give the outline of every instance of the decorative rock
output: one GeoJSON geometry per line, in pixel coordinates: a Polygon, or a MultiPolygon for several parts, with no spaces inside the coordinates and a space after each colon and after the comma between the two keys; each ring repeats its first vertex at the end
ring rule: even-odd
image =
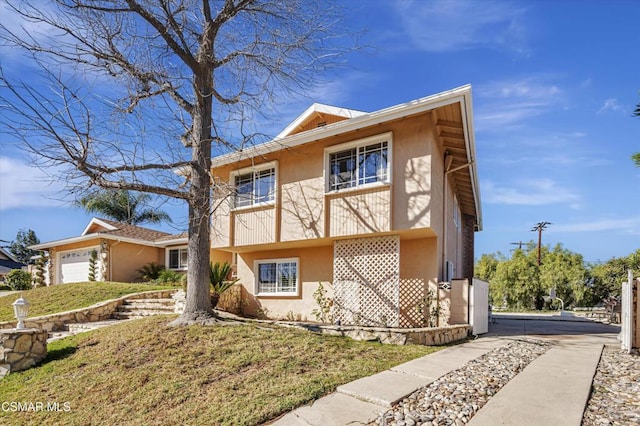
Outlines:
{"type": "Polygon", "coordinates": [[[616,348],[606,346],[603,352],[593,382],[591,395],[584,413],[582,425],[586,426],[603,425],[635,425],[640,424],[640,355],[636,349],[632,354],[627,354],[616,348]]]}
{"type": "Polygon", "coordinates": [[[400,402],[394,407],[371,424],[400,426],[401,424],[414,426],[420,422],[424,425],[466,425],[470,419],[488,400],[490,396],[494,394],[529,363],[548,350],[551,344],[540,341],[530,340],[514,342],[496,349],[466,364],[462,367],[438,379],[429,385],[420,389],[400,402]]]}

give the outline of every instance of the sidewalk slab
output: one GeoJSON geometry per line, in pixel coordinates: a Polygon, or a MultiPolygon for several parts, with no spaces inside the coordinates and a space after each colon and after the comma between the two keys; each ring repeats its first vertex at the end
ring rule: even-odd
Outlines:
{"type": "Polygon", "coordinates": [[[362,378],[338,387],[337,392],[352,396],[358,399],[371,402],[378,405],[389,408],[394,404],[413,392],[417,389],[429,383],[427,379],[407,374],[391,371],[385,371],[371,376],[362,378]]]}
{"type": "Polygon", "coordinates": [[[603,344],[560,343],[535,360],[509,382],[470,420],[469,425],[474,426],[510,425],[531,426],[543,425],[548,426],[577,426],[581,425],[584,409],[589,397],[591,386],[603,348],[603,344]]]}
{"type": "Polygon", "coordinates": [[[316,401],[313,405],[301,407],[289,413],[272,424],[274,426],[313,426],[365,424],[371,420],[374,420],[378,415],[386,410],[386,408],[367,402],[359,400],[347,395],[338,393],[333,393],[316,401]]]}
{"type": "Polygon", "coordinates": [[[507,344],[509,341],[504,339],[490,338],[482,338],[466,343],[450,347],[432,354],[413,360],[392,368],[391,371],[411,375],[425,379],[423,386],[427,385],[444,375],[461,367],[468,362],[483,355],[488,352],[496,348],[507,344]]]}

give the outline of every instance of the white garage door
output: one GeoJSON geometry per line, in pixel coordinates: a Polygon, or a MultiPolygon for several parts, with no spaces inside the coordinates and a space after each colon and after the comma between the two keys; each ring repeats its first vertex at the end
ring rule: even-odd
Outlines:
{"type": "MultiPolygon", "coordinates": [[[[88,281],[90,263],[91,251],[100,249],[98,247],[92,247],[59,253],[59,272],[58,283],[67,283],[88,281]]],[[[96,274],[100,267],[100,262],[99,259],[96,263],[96,274]]]]}

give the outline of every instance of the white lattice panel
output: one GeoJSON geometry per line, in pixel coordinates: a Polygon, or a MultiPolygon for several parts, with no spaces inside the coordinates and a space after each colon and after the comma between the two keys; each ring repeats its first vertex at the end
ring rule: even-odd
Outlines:
{"type": "Polygon", "coordinates": [[[399,236],[379,237],[335,241],[334,246],[334,303],[333,312],[334,318],[344,324],[398,327],[399,323],[399,287],[400,243],[399,236]]]}

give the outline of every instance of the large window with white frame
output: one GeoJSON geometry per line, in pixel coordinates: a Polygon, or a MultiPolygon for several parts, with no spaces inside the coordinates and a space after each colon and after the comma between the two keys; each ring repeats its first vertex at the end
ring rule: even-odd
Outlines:
{"type": "Polygon", "coordinates": [[[289,258],[285,259],[279,259],[259,260],[255,262],[254,270],[256,281],[256,292],[258,296],[289,296],[298,294],[299,270],[299,258],[289,258]]]}
{"type": "Polygon", "coordinates": [[[391,179],[391,132],[380,135],[332,147],[326,149],[326,163],[327,191],[331,192],[351,188],[357,188],[374,184],[389,183],[391,179]]]}
{"type": "Polygon", "coordinates": [[[276,166],[274,162],[265,164],[232,172],[231,178],[234,190],[233,204],[235,208],[249,207],[271,203],[275,201],[276,179],[276,166]]]}
{"type": "Polygon", "coordinates": [[[174,270],[187,270],[187,246],[181,246],[183,247],[178,247],[167,249],[167,257],[166,261],[169,269],[174,270]]]}

